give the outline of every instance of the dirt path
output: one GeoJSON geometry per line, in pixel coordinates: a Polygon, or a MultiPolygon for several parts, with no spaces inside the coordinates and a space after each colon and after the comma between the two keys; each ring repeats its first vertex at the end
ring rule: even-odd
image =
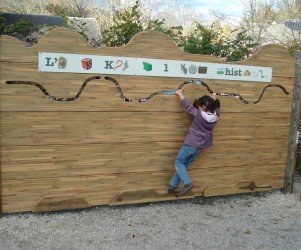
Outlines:
{"type": "Polygon", "coordinates": [[[208,198],[197,198],[188,200],[116,207],[101,206],[90,209],[67,212],[44,213],[38,214],[29,213],[11,214],[5,215],[0,221],[0,249],[134,249],[241,249],[301,249],[301,204],[300,200],[301,186],[300,176],[295,183],[295,190],[293,194],[285,195],[279,191],[208,198]]]}

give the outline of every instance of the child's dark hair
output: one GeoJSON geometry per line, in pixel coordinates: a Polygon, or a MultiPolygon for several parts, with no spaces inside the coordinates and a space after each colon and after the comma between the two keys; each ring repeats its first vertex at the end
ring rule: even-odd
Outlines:
{"type": "Polygon", "coordinates": [[[205,95],[200,98],[195,100],[194,104],[193,104],[195,108],[201,107],[205,107],[204,108],[206,112],[214,113],[216,110],[216,109],[220,108],[220,101],[217,99],[215,100],[211,97],[207,95],[205,95]]]}

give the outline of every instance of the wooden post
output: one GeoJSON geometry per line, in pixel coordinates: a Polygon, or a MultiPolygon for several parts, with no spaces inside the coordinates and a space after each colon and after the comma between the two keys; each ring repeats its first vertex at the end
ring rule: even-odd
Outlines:
{"type": "MultiPolygon", "coordinates": [[[[0,164],[0,218],[2,218],[2,182],[1,179],[2,181],[1,177],[2,179],[1,174],[2,170],[1,169],[1,162],[0,164]]],[[[1,151],[1,147],[0,149],[1,151]]]]}
{"type": "Polygon", "coordinates": [[[288,192],[293,193],[293,188],[294,174],[296,165],[297,155],[297,140],[298,126],[300,118],[301,92],[301,51],[297,51],[295,55],[296,61],[295,85],[292,107],[291,123],[289,139],[288,152],[286,168],[285,179],[284,190],[286,194],[288,192]]]}
{"type": "MultiPolygon", "coordinates": [[[[0,164],[0,218],[2,218],[2,178],[1,173],[2,171],[1,166],[1,162],[0,164]]],[[[1,146],[0,149],[1,151],[1,146]]]]}
{"type": "Polygon", "coordinates": [[[2,190],[1,175],[1,163],[0,165],[0,218],[2,218],[2,190]]]}
{"type": "Polygon", "coordinates": [[[2,179],[1,174],[1,170],[2,172],[1,167],[1,162],[0,165],[0,218],[2,218],[2,184],[1,177],[2,179]]]}

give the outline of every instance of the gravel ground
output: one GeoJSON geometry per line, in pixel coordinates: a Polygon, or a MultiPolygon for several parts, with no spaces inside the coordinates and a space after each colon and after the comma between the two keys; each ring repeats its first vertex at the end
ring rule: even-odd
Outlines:
{"type": "Polygon", "coordinates": [[[0,220],[0,249],[91,249],[239,249],[301,249],[301,204],[300,200],[301,186],[300,176],[295,183],[295,190],[293,194],[284,195],[280,190],[269,192],[206,198],[201,197],[193,199],[169,202],[163,202],[140,205],[132,205],[113,207],[103,206],[95,207],[90,209],[47,213],[29,213],[7,214],[0,220]]]}

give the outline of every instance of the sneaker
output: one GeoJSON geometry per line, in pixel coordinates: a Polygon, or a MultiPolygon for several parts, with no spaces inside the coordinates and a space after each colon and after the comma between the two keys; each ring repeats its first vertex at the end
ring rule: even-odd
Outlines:
{"type": "Polygon", "coordinates": [[[176,188],[171,185],[169,185],[168,190],[168,194],[176,194],[176,188]]]}
{"type": "Polygon", "coordinates": [[[180,191],[178,194],[179,196],[183,196],[184,195],[195,186],[194,185],[191,181],[191,183],[184,185],[184,186],[180,191]]]}

